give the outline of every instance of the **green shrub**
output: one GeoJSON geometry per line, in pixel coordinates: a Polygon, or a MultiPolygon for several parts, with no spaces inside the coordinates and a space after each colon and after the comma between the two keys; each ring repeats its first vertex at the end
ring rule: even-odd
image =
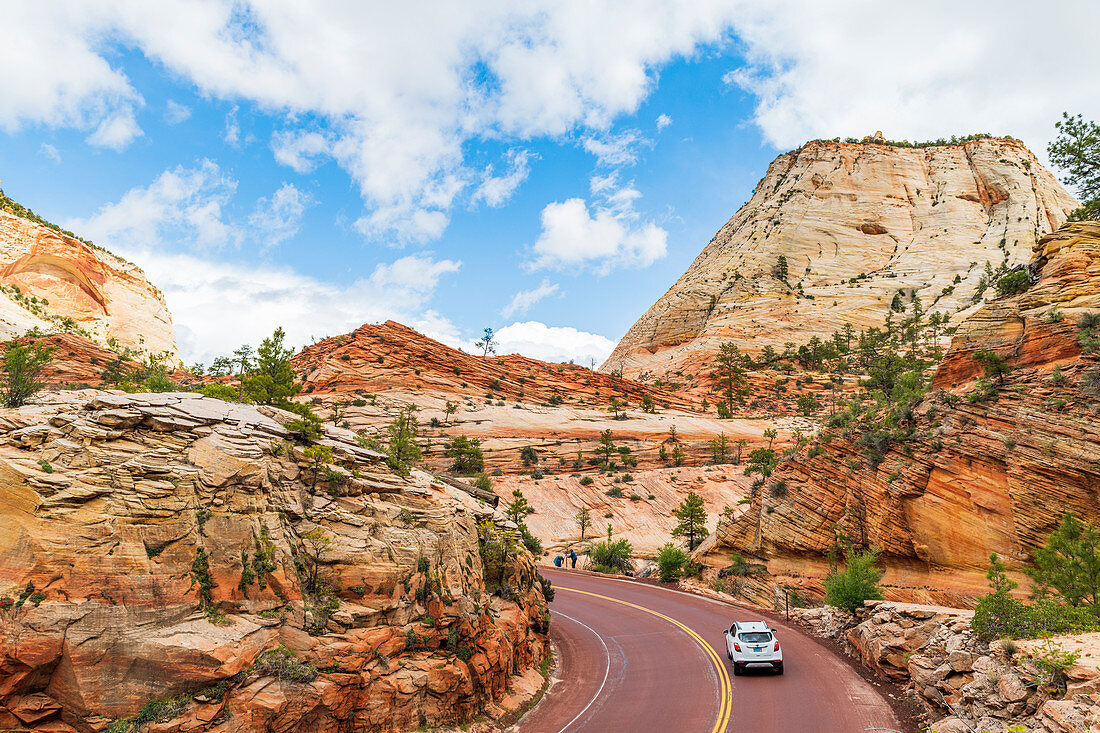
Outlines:
{"type": "Polygon", "coordinates": [[[476,438],[471,439],[464,435],[455,437],[450,443],[445,445],[444,455],[453,460],[453,470],[463,474],[474,474],[482,471],[484,467],[484,460],[480,445],[480,440],[476,438]]]}
{"type": "Polygon", "coordinates": [[[538,578],[539,583],[544,596],[547,602],[553,602],[555,595],[555,590],[552,585],[551,581],[540,574],[538,578]]]}
{"type": "Polygon", "coordinates": [[[590,486],[595,482],[592,478],[588,476],[580,478],[580,484],[583,486],[590,486]]]}
{"type": "Polygon", "coordinates": [[[607,496],[614,498],[621,498],[624,493],[622,488],[618,486],[614,486],[605,492],[607,496]]]}
{"type": "Polygon", "coordinates": [[[680,548],[668,543],[660,548],[658,557],[659,577],[662,582],[672,582],[677,580],[681,577],[684,567],[688,560],[686,553],[680,548]]]}
{"type": "Polygon", "coordinates": [[[866,600],[883,600],[883,593],[878,583],[884,572],[873,566],[879,557],[876,550],[854,552],[848,556],[846,570],[834,570],[826,576],[824,583],[826,594],[825,602],[830,605],[851,611],[861,608],[866,600]]]}
{"type": "Polygon", "coordinates": [[[182,714],[190,701],[190,697],[186,694],[175,697],[170,697],[147,702],[141,709],[138,715],[133,721],[136,727],[148,722],[164,722],[175,718],[182,714]]]}
{"type": "Polygon", "coordinates": [[[240,403],[242,399],[237,389],[226,385],[216,383],[201,386],[197,391],[205,397],[222,400],[228,402],[240,403]]]}
{"type": "Polygon", "coordinates": [[[1028,604],[1010,596],[1008,592],[1003,590],[992,593],[981,599],[977,605],[971,627],[977,637],[986,641],[998,639],[1025,639],[1038,638],[1049,635],[1086,633],[1100,630],[1100,621],[1084,607],[1075,607],[1048,600],[1039,601],[1033,604],[1028,604]]]}
{"type": "Polygon", "coordinates": [[[42,375],[52,359],[53,347],[41,347],[36,344],[21,346],[12,344],[2,356],[2,368],[4,379],[3,404],[8,407],[18,407],[24,404],[46,384],[42,375]]]}
{"type": "Polygon", "coordinates": [[[1010,273],[1000,278],[997,282],[996,287],[998,296],[1002,296],[1013,295],[1025,292],[1028,288],[1030,284],[1027,271],[1021,270],[1019,271],[1010,273]]]}
{"type": "Polygon", "coordinates": [[[271,676],[283,680],[306,683],[311,682],[317,677],[318,672],[316,668],[297,659],[295,653],[283,644],[273,649],[261,653],[253,666],[253,671],[262,676],[271,676]]]}
{"type": "Polygon", "coordinates": [[[598,572],[606,572],[627,574],[633,569],[629,559],[632,552],[632,546],[628,540],[624,538],[614,541],[601,541],[593,543],[590,547],[588,553],[591,560],[598,572]],[[599,570],[600,566],[609,570],[599,570]]]}

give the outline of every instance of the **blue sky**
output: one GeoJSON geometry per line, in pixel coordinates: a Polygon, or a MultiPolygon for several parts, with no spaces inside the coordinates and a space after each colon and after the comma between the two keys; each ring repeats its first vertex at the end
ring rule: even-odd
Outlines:
{"type": "Polygon", "coordinates": [[[168,299],[185,361],[206,360],[284,325],[295,345],[393,317],[456,346],[471,342],[486,325],[500,330],[503,348],[549,359],[603,360],[615,340],[673,283],[714,233],[748,197],[773,157],[811,137],[861,136],[880,128],[893,138],[923,139],[982,131],[1020,136],[1040,155],[1063,108],[1100,117],[1100,96],[1076,75],[1100,61],[1079,14],[1099,11],[1055,4],[1024,25],[1008,3],[996,17],[958,2],[902,19],[882,3],[663,2],[514,4],[490,2],[393,7],[358,3],[222,2],[218,0],[91,4],[58,0],[21,6],[0,33],[0,64],[22,72],[0,78],[0,181],[8,196],[141,265],[168,299]]]}

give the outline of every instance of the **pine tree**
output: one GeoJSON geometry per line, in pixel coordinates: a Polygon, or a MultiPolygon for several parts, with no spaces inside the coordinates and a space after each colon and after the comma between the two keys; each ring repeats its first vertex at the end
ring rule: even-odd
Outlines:
{"type": "Polygon", "coordinates": [[[686,498],[673,512],[674,516],[678,521],[678,525],[672,532],[673,536],[686,536],[688,540],[688,550],[694,550],[708,534],[705,526],[707,519],[703,498],[695,492],[689,492],[686,498]]]}
{"type": "Polygon", "coordinates": [[[585,539],[586,530],[591,528],[592,526],[591,514],[587,507],[581,507],[575,516],[575,521],[579,529],[581,540],[585,539]]]}
{"type": "Polygon", "coordinates": [[[276,329],[272,336],[263,340],[258,350],[254,371],[243,379],[241,391],[246,398],[255,403],[268,405],[283,406],[301,390],[301,385],[296,382],[296,376],[289,362],[294,350],[284,347],[285,333],[281,327],[276,329]]]}
{"type": "Polygon", "coordinates": [[[506,508],[505,513],[511,521],[518,525],[522,524],[522,521],[530,511],[531,507],[525,498],[521,490],[517,488],[512,491],[513,499],[506,508]]]}

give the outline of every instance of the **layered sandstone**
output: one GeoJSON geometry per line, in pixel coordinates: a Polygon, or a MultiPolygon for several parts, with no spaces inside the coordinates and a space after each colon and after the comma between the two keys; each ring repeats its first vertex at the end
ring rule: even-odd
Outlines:
{"type": "Polygon", "coordinates": [[[619,379],[573,364],[553,364],[514,354],[483,358],[449,347],[399,323],[388,321],[382,324],[365,324],[349,334],[325,339],[306,348],[294,357],[293,366],[306,385],[307,393],[322,394],[380,393],[389,391],[450,397],[495,395],[500,399],[510,399],[532,403],[555,402],[606,408],[612,399],[639,406],[645,394],[666,407],[694,407],[694,401],[689,402],[677,393],[650,387],[628,379],[619,379]]]}
{"type": "Polygon", "coordinates": [[[103,731],[111,720],[132,719],[147,702],[173,698],[156,731],[398,730],[468,721],[504,697],[511,674],[523,674],[546,658],[548,613],[530,556],[524,553],[502,575],[502,593],[487,593],[475,523],[502,519],[474,497],[417,472],[408,480],[394,474],[346,430],[330,427],[318,443],[332,451],[331,464],[311,469],[302,444],[284,425],[293,416],[278,410],[230,404],[188,393],[128,395],[88,390],[45,394],[35,404],[0,414],[0,730],[103,731]],[[271,662],[289,656],[307,674],[280,674],[271,662]],[[313,591],[309,582],[315,566],[322,583],[313,591]]]}
{"type": "Polygon", "coordinates": [[[733,341],[749,352],[830,335],[848,322],[856,329],[882,325],[895,294],[918,295],[926,309],[939,311],[957,323],[970,312],[987,260],[994,269],[1027,262],[1037,238],[1059,227],[1078,204],[1020,141],[1009,139],[982,138],[955,145],[909,148],[873,143],[811,142],[774,160],[749,201],[723,226],[679,280],[628,331],[602,369],[623,369],[628,376],[698,371],[722,341],[733,341]],[[785,282],[776,270],[780,255],[786,258],[787,276],[785,282]]]}
{"type": "Polygon", "coordinates": [[[887,593],[890,598],[964,606],[987,591],[983,572],[990,552],[997,552],[1014,568],[1027,563],[1067,510],[1091,522],[1100,522],[1097,491],[1100,486],[1100,440],[1094,412],[1100,381],[1097,356],[1080,351],[1081,316],[1100,310],[1100,224],[1070,224],[1036,243],[1035,285],[1020,295],[1003,298],[984,307],[962,326],[935,378],[935,391],[915,409],[923,439],[892,443],[877,466],[851,436],[826,435],[818,447],[791,454],[773,475],[771,483],[782,481],[787,493],[761,492],[745,515],[720,527],[710,551],[717,562],[733,548],[766,559],[773,574],[816,593],[828,567],[822,556],[840,540],[881,550],[887,565],[887,593]],[[1006,359],[1012,369],[998,388],[975,384],[982,368],[972,359],[975,348],[988,348],[1006,359]]]}
{"type": "Polygon", "coordinates": [[[139,267],[82,241],[0,208],[0,285],[5,286],[0,302],[0,339],[20,336],[33,327],[47,333],[60,330],[81,331],[102,345],[111,341],[140,353],[150,355],[166,354],[170,362],[179,363],[179,355],[170,314],[160,291],[150,284],[139,267]]]}

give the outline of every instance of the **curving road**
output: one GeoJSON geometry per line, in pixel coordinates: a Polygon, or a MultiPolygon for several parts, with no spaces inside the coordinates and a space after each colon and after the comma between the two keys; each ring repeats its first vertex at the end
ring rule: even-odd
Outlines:
{"type": "Polygon", "coordinates": [[[903,729],[883,696],[833,652],[785,623],[768,619],[784,648],[785,674],[781,677],[765,670],[734,677],[725,653],[723,630],[735,620],[759,620],[759,612],[656,586],[543,568],[558,592],[552,605],[553,635],[559,654],[556,682],[541,702],[512,729],[521,733],[631,732],[722,733],[747,732],[854,733],[903,729]]]}

